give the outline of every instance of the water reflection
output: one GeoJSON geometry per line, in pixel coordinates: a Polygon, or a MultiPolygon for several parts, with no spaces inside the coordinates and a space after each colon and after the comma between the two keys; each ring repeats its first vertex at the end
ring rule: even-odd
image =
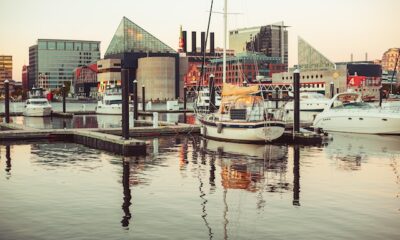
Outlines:
{"type": "Polygon", "coordinates": [[[6,166],[5,170],[7,174],[7,177],[5,178],[9,179],[11,176],[11,158],[10,149],[10,145],[6,145],[6,166]]]}
{"type": "Polygon", "coordinates": [[[294,178],[293,183],[293,205],[296,206],[300,206],[300,152],[298,144],[293,147],[294,152],[293,163],[293,174],[294,178]]]}
{"type": "Polygon", "coordinates": [[[381,135],[361,134],[337,133],[331,133],[332,140],[327,143],[326,152],[329,158],[337,160],[337,165],[339,169],[348,170],[352,171],[361,169],[363,163],[367,162],[369,158],[378,157],[391,157],[400,155],[400,136],[381,135]]]}
{"type": "Polygon", "coordinates": [[[131,197],[130,182],[130,163],[129,159],[124,159],[123,162],[123,172],[122,176],[123,194],[123,201],[122,208],[124,212],[124,214],[121,221],[122,227],[128,227],[131,216],[130,210],[129,208],[131,204],[131,200],[132,196],[131,197]]]}

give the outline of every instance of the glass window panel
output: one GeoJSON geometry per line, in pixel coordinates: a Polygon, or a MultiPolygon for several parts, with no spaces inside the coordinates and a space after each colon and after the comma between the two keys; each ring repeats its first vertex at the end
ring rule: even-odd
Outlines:
{"type": "Polygon", "coordinates": [[[56,43],[51,41],[49,41],[48,44],[48,49],[51,50],[55,50],[56,48],[56,43]]]}
{"type": "Polygon", "coordinates": [[[89,51],[90,50],[89,45],[89,43],[83,43],[83,50],[85,51],[89,51]]]}
{"type": "Polygon", "coordinates": [[[57,50],[64,50],[65,48],[64,42],[57,42],[57,50]]]}
{"type": "Polygon", "coordinates": [[[39,42],[38,44],[38,48],[41,50],[47,49],[47,42],[39,42]]]}
{"type": "Polygon", "coordinates": [[[66,42],[66,50],[73,50],[73,43],[71,42],[66,42]]]}

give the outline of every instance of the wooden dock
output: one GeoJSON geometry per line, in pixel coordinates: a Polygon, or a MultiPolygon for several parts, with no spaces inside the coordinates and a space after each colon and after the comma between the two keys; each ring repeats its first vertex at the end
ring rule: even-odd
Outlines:
{"type": "Polygon", "coordinates": [[[129,134],[131,138],[126,140],[126,139],[121,138],[122,130],[113,128],[95,129],[40,129],[28,128],[24,126],[12,123],[8,124],[4,123],[0,123],[0,142],[7,141],[12,141],[35,140],[44,139],[63,140],[75,142],[89,147],[107,151],[125,156],[130,156],[145,155],[147,146],[145,141],[139,140],[131,137],[157,136],[191,133],[199,133],[200,129],[198,126],[185,124],[173,124],[164,122],[160,122],[160,127],[139,127],[131,128],[129,134]]]}

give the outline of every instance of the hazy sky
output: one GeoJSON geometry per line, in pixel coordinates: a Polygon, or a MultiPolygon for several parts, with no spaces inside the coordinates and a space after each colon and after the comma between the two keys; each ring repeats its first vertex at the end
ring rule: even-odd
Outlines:
{"type": "MultiPolygon", "coordinates": [[[[206,31],[209,9],[211,0],[106,0],[0,0],[0,54],[13,55],[13,79],[21,80],[22,65],[29,65],[28,50],[29,46],[36,44],[38,38],[93,40],[101,40],[101,56],[103,56],[123,16],[128,18],[173,48],[178,48],[179,26],[183,24],[183,29],[189,31],[206,31]]],[[[332,61],[346,61],[350,59],[350,53],[354,54],[354,60],[364,60],[366,51],[369,59],[380,59],[384,51],[392,47],[400,47],[400,33],[398,24],[400,23],[400,0],[228,0],[228,11],[241,14],[229,15],[228,29],[265,25],[283,20],[289,27],[289,66],[297,63],[297,36],[300,35],[332,61]]],[[[211,30],[216,34],[216,45],[222,47],[223,25],[222,14],[212,14],[211,30]]],[[[223,11],[223,0],[214,0],[214,11],[223,11]]]]}

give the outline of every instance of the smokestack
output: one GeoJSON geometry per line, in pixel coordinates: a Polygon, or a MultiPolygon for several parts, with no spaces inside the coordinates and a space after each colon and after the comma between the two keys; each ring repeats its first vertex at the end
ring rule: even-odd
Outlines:
{"type": "Polygon", "coordinates": [[[213,54],[215,53],[214,38],[214,32],[211,32],[210,35],[210,53],[213,54]]]}
{"type": "Polygon", "coordinates": [[[368,53],[366,51],[365,56],[365,61],[368,61],[368,53]]]}
{"type": "Polygon", "coordinates": [[[350,62],[353,62],[353,53],[351,53],[350,58],[350,62]]]}
{"type": "Polygon", "coordinates": [[[205,32],[201,32],[201,53],[204,53],[205,51],[205,32]]]}
{"type": "Polygon", "coordinates": [[[196,32],[194,31],[192,31],[192,52],[195,53],[196,51],[196,32]]]}
{"type": "Polygon", "coordinates": [[[183,41],[183,52],[185,52],[186,54],[187,50],[187,31],[183,31],[182,33],[183,37],[182,35],[183,41]]]}

